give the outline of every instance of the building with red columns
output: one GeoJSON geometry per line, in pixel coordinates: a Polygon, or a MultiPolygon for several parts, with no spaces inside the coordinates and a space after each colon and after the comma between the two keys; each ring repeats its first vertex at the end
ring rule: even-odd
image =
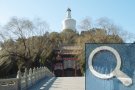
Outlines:
{"type": "Polygon", "coordinates": [[[77,56],[80,54],[81,54],[82,49],[81,48],[80,46],[66,45],[65,45],[61,46],[61,47],[54,50],[55,55],[54,55],[53,70],[54,74],[59,77],[75,76],[79,76],[83,75],[81,73],[81,67],[79,61],[80,60],[77,56]]]}

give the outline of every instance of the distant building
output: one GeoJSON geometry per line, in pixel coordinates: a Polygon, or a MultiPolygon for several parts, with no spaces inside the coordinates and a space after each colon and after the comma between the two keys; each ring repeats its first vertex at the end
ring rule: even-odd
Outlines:
{"type": "Polygon", "coordinates": [[[76,20],[73,19],[71,15],[71,9],[69,7],[67,10],[65,19],[62,21],[62,30],[70,29],[74,31],[76,31],[76,20]]]}
{"type": "Polygon", "coordinates": [[[68,45],[65,45],[61,46],[61,47],[54,50],[55,53],[54,58],[55,59],[53,64],[54,70],[55,75],[58,76],[79,76],[83,75],[81,73],[81,67],[79,61],[80,59],[76,57],[81,54],[82,48],[79,46],[68,45]]]}

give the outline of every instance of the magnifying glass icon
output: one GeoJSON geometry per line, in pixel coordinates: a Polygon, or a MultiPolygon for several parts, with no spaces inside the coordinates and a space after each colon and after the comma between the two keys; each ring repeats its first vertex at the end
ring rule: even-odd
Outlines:
{"type": "Polygon", "coordinates": [[[99,78],[104,79],[109,79],[115,77],[119,80],[126,86],[128,86],[132,84],[132,79],[130,77],[120,70],[121,64],[121,59],[119,53],[114,48],[107,46],[102,46],[95,48],[91,53],[89,56],[88,62],[90,71],[91,71],[93,75],[99,78]],[[114,53],[114,55],[116,59],[116,63],[117,63],[115,68],[114,69],[114,70],[107,74],[103,74],[96,71],[93,66],[93,60],[95,59],[93,59],[96,54],[101,51],[104,51],[102,50],[110,51],[113,55],[114,53]]]}

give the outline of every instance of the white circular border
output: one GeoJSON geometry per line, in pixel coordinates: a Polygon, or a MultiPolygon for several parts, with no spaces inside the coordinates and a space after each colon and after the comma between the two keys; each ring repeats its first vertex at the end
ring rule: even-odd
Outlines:
{"type": "Polygon", "coordinates": [[[121,64],[121,59],[119,53],[117,52],[118,51],[113,48],[108,46],[101,46],[96,48],[91,52],[91,55],[90,53],[88,61],[90,72],[91,70],[92,74],[99,78],[104,79],[108,79],[113,77],[115,72],[116,71],[120,70],[121,64]],[[94,55],[99,52],[103,50],[106,50],[112,52],[115,56],[117,63],[115,68],[111,73],[107,74],[102,74],[96,71],[93,66],[92,63],[94,55]]]}

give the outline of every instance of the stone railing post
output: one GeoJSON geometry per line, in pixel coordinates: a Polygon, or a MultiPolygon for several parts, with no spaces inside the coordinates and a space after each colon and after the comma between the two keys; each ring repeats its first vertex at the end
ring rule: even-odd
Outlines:
{"type": "Polygon", "coordinates": [[[33,82],[32,75],[32,69],[30,67],[29,72],[29,85],[31,86],[33,82]]]}
{"type": "Polygon", "coordinates": [[[41,78],[43,78],[42,66],[41,69],[41,78]]]}
{"type": "Polygon", "coordinates": [[[41,67],[40,67],[38,73],[39,77],[39,81],[41,78],[41,67]]]}
{"type": "Polygon", "coordinates": [[[28,86],[28,78],[27,74],[28,76],[27,69],[26,67],[25,70],[24,75],[25,85],[25,89],[27,90],[28,86]]]}
{"type": "Polygon", "coordinates": [[[38,80],[40,80],[40,66],[38,69],[38,80]]]}
{"type": "Polygon", "coordinates": [[[18,90],[21,90],[21,73],[20,69],[17,73],[16,79],[17,77],[18,80],[18,90]]]}
{"type": "Polygon", "coordinates": [[[43,68],[41,67],[40,66],[40,70],[41,80],[43,77],[43,71],[42,73],[43,68]]]}
{"type": "Polygon", "coordinates": [[[41,74],[41,80],[43,77],[43,69],[42,66],[40,72],[41,72],[40,76],[41,74]]]}
{"type": "Polygon", "coordinates": [[[36,70],[34,66],[33,71],[33,81],[32,79],[33,83],[33,85],[36,81],[36,70]]]}
{"type": "Polygon", "coordinates": [[[44,76],[46,76],[46,68],[44,66],[43,69],[44,76]]]}
{"type": "Polygon", "coordinates": [[[39,68],[37,66],[36,71],[36,83],[39,79],[39,68]]]}
{"type": "Polygon", "coordinates": [[[48,76],[48,70],[45,66],[45,71],[47,78],[48,76]]]}
{"type": "Polygon", "coordinates": [[[44,70],[44,67],[42,67],[42,79],[45,75],[44,72],[45,74],[44,70]]]}
{"type": "Polygon", "coordinates": [[[37,68],[35,68],[35,84],[37,80],[37,68]]]}

